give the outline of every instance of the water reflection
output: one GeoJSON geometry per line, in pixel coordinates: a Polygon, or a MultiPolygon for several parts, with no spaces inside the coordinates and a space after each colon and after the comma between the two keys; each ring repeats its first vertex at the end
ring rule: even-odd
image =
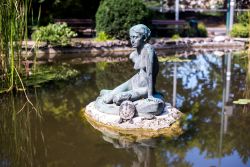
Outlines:
{"type": "Polygon", "coordinates": [[[50,83],[38,88],[29,90],[29,95],[43,116],[41,120],[36,116],[31,108],[26,106],[22,112],[18,112],[25,102],[25,98],[14,94],[9,97],[1,97],[0,113],[0,166],[53,166],[57,167],[76,166],[96,167],[103,166],[118,166],[122,167],[133,166],[234,166],[250,166],[250,137],[249,130],[250,114],[249,106],[241,106],[233,105],[232,101],[241,98],[249,98],[250,82],[249,61],[233,54],[216,55],[212,52],[183,56],[189,62],[165,62],[160,64],[160,71],[156,87],[164,94],[166,101],[171,102],[180,110],[186,114],[186,122],[182,123],[185,131],[181,136],[172,138],[161,137],[148,140],[136,140],[132,141],[125,136],[103,133],[97,131],[83,119],[79,113],[84,106],[97,97],[101,88],[112,88],[133,75],[132,64],[128,62],[108,63],[101,62],[97,63],[81,64],[74,63],[70,66],[79,71],[81,75],[69,81],[50,83]]]}
{"type": "Polygon", "coordinates": [[[227,106],[227,104],[229,101],[230,90],[231,72],[231,53],[228,54],[223,56],[224,63],[223,65],[223,85],[224,83],[223,92],[222,101],[221,120],[220,130],[219,149],[219,157],[218,166],[220,167],[221,165],[221,158],[223,143],[223,134],[228,132],[228,117],[233,115],[233,106],[227,106]],[[226,67],[224,67],[225,64],[226,67]]]}
{"type": "Polygon", "coordinates": [[[155,140],[153,139],[146,139],[138,141],[132,141],[131,139],[127,139],[123,137],[118,134],[114,135],[114,133],[109,133],[106,131],[105,133],[104,131],[102,132],[103,138],[104,140],[112,144],[114,148],[119,149],[128,149],[136,155],[136,157],[131,163],[131,167],[149,167],[154,166],[155,160],[154,152],[153,148],[155,147],[155,140]]]}
{"type": "MultiPolygon", "coordinates": [[[[234,130],[235,129],[229,129],[228,126],[229,128],[230,117],[233,117],[239,114],[244,114],[242,115],[248,117],[249,114],[245,115],[243,109],[243,112],[237,109],[242,108],[239,106],[235,106],[232,104],[232,100],[230,98],[231,92],[230,94],[231,76],[231,70],[232,62],[231,64],[232,57],[232,53],[229,53],[223,57],[225,64],[223,71],[224,77],[223,75],[224,80],[223,85],[224,83],[223,92],[223,98],[222,102],[221,119],[220,135],[219,150],[219,157],[218,166],[222,166],[223,156],[223,147],[226,147],[227,145],[228,144],[224,144],[224,137],[228,137],[229,134],[229,137],[234,130]],[[235,109],[237,113],[233,114],[235,109]]],[[[239,151],[238,153],[240,154],[238,156],[242,157],[243,163],[247,164],[249,164],[249,162],[247,163],[247,159],[249,159],[249,157],[245,157],[245,155],[241,155],[239,151]]],[[[247,90],[250,85],[247,82],[247,75],[246,77],[246,81],[245,90],[247,90]]],[[[242,118],[238,120],[241,121],[245,121],[242,118]]],[[[237,124],[240,124],[240,122],[237,122],[237,124]]],[[[233,125],[234,127],[239,125],[233,125]]],[[[235,155],[235,151],[231,151],[234,153],[235,155]]],[[[234,131],[235,135],[238,135],[235,133],[234,131]]],[[[228,142],[227,139],[226,142],[228,142]]],[[[245,148],[248,149],[250,148],[245,148]]]]}
{"type": "Polygon", "coordinates": [[[41,124],[40,115],[31,107],[33,106],[28,105],[26,100],[23,94],[15,94],[11,93],[0,98],[1,99],[0,112],[1,110],[0,119],[0,166],[4,167],[21,166],[44,166],[46,157],[46,148],[44,144],[43,132],[41,129],[41,124]]]}
{"type": "Polygon", "coordinates": [[[174,71],[173,69],[174,72],[173,77],[174,75],[173,82],[173,97],[172,106],[175,107],[176,105],[176,94],[177,80],[177,63],[174,63],[174,71]]]}

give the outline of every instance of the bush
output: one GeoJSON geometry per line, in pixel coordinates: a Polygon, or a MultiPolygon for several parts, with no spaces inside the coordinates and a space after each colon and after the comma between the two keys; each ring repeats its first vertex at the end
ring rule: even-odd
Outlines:
{"type": "Polygon", "coordinates": [[[108,35],[111,37],[114,37],[118,39],[128,39],[128,32],[130,27],[136,24],[143,23],[148,15],[149,15],[149,11],[148,10],[141,0],[105,0],[103,1],[102,1],[97,11],[96,16],[96,29],[97,33],[103,31],[108,35]]]}
{"type": "Polygon", "coordinates": [[[207,31],[205,25],[202,23],[198,23],[197,28],[193,27],[192,27],[189,25],[185,33],[186,36],[191,37],[207,37],[207,31]]]}
{"type": "Polygon", "coordinates": [[[56,45],[60,45],[64,46],[68,44],[69,44],[70,40],[71,37],[75,37],[77,34],[70,29],[67,25],[66,23],[60,24],[56,23],[58,24],[49,24],[46,26],[39,27],[32,35],[32,39],[38,41],[43,41],[49,43],[47,44],[56,45]]]}
{"type": "Polygon", "coordinates": [[[97,33],[97,37],[94,39],[97,41],[105,41],[114,39],[112,38],[103,31],[97,33]]]}
{"type": "Polygon", "coordinates": [[[247,26],[249,24],[250,20],[250,13],[249,12],[245,12],[241,14],[239,14],[237,18],[239,23],[244,25],[247,26]]]}
{"type": "Polygon", "coordinates": [[[244,38],[249,37],[249,25],[247,26],[242,25],[244,24],[234,24],[231,32],[230,33],[231,36],[234,37],[242,37],[244,38]]]}
{"type": "Polygon", "coordinates": [[[177,40],[181,38],[179,34],[175,34],[170,38],[173,40],[177,40]]]}
{"type": "Polygon", "coordinates": [[[183,36],[192,37],[196,37],[197,35],[197,29],[189,26],[188,27],[184,33],[185,35],[183,36]]]}
{"type": "Polygon", "coordinates": [[[205,25],[203,23],[199,23],[198,26],[198,36],[201,37],[207,37],[207,31],[205,25]]]}

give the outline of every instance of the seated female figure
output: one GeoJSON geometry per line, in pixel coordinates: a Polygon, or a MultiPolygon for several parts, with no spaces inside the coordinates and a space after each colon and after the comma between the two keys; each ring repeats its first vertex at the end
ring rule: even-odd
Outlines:
{"type": "Polygon", "coordinates": [[[150,31],[148,27],[142,24],[139,24],[132,27],[129,32],[130,36],[130,40],[133,48],[136,50],[132,52],[129,57],[134,63],[134,69],[138,71],[134,76],[124,83],[118,86],[114,89],[110,91],[105,90],[101,91],[102,98],[104,103],[109,104],[116,103],[114,104],[120,105],[123,101],[127,100],[134,101],[145,98],[154,99],[153,96],[156,92],[155,91],[156,76],[157,76],[159,70],[159,66],[157,57],[153,48],[150,44],[147,43],[150,37],[150,31]]]}
{"type": "Polygon", "coordinates": [[[119,106],[122,102],[127,100],[132,101],[136,108],[136,111],[139,116],[153,116],[161,114],[163,112],[165,105],[163,97],[155,91],[156,77],[158,73],[159,69],[158,59],[152,46],[147,43],[150,37],[150,31],[148,27],[142,24],[139,24],[132,27],[129,32],[132,46],[135,50],[131,53],[129,57],[134,63],[134,69],[138,71],[134,76],[114,89],[112,90],[101,90],[100,95],[95,102],[95,106],[99,111],[104,113],[118,115],[119,113],[119,106]]]}

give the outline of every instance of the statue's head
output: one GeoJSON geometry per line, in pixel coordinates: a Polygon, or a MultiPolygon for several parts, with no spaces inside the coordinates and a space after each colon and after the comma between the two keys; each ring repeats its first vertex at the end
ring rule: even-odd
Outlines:
{"type": "Polygon", "coordinates": [[[137,24],[139,25],[136,25],[130,28],[129,35],[130,33],[130,39],[132,46],[132,47],[136,48],[141,46],[145,44],[150,38],[151,31],[150,30],[148,27],[142,24],[137,24]]]}

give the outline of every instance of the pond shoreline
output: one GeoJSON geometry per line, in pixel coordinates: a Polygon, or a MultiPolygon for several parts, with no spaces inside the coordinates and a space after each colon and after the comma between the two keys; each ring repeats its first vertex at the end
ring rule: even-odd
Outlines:
{"type": "MultiPolygon", "coordinates": [[[[123,41],[117,40],[101,42],[94,41],[92,38],[88,40],[84,40],[76,41],[71,42],[71,45],[67,46],[50,46],[45,43],[41,43],[36,49],[34,46],[35,45],[34,41],[28,41],[27,46],[28,54],[25,50],[25,44],[23,45],[23,49],[22,54],[24,58],[33,59],[35,54],[37,59],[54,59],[54,58],[58,59],[62,55],[74,53],[83,55],[90,54],[94,56],[104,56],[108,55],[121,56],[127,55],[133,51],[128,41],[123,41]]],[[[249,39],[243,38],[231,38],[224,36],[219,36],[212,38],[182,38],[177,40],[173,40],[168,38],[154,38],[149,41],[155,48],[159,52],[163,51],[164,53],[169,52],[180,52],[184,50],[189,51],[212,50],[224,50],[226,51],[241,50],[245,49],[249,39]]],[[[74,57],[67,57],[70,58],[76,58],[74,57]]]]}

